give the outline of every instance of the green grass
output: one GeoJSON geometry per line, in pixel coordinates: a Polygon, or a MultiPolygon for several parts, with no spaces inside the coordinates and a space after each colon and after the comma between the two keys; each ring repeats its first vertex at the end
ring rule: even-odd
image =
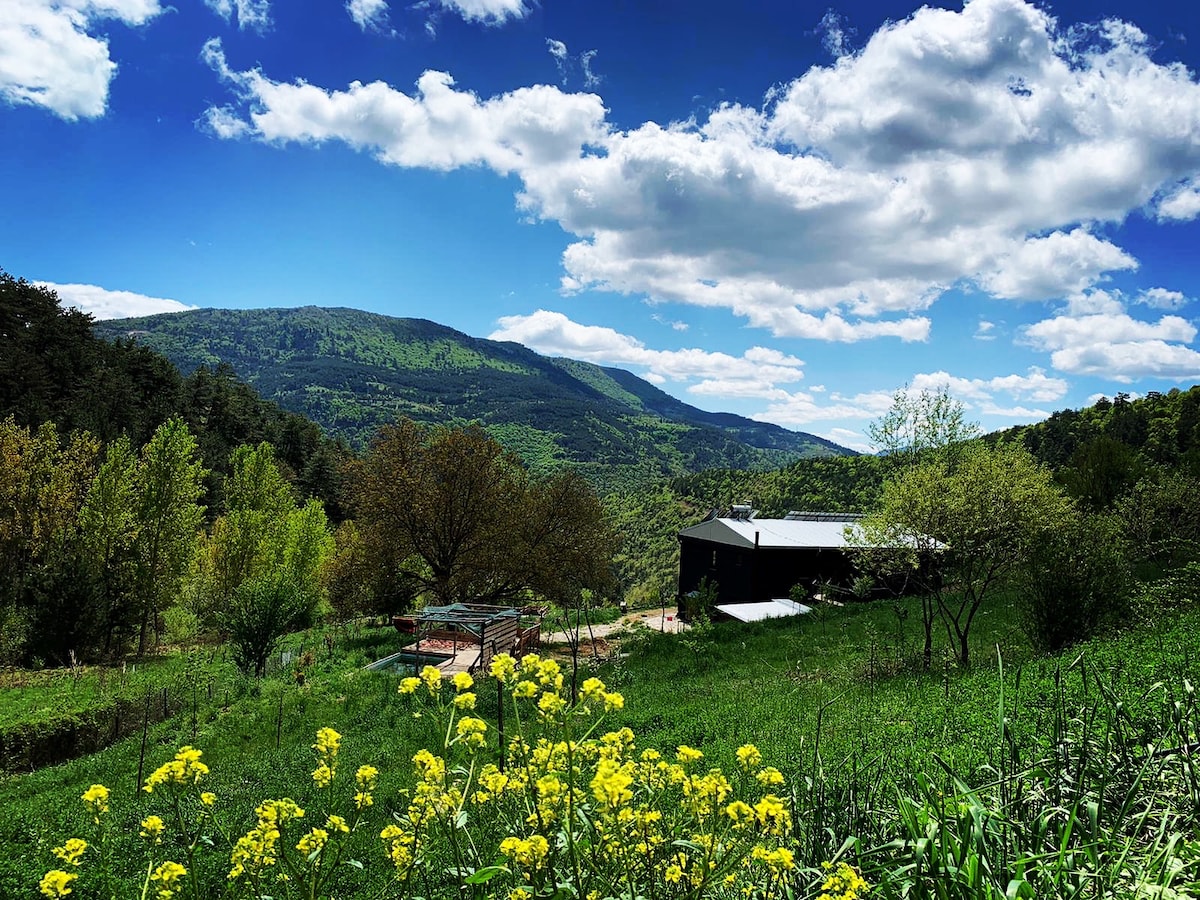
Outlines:
{"type": "MultiPolygon", "coordinates": [[[[824,610],[821,615],[748,625],[723,624],[677,636],[648,632],[626,642],[627,655],[601,666],[599,674],[626,698],[626,707],[607,724],[632,727],[641,747],[699,746],[713,763],[731,768],[735,748],[749,741],[785,773],[794,793],[799,861],[810,867],[832,857],[852,838],[849,852],[888,896],[984,897],[992,884],[1000,896],[1019,870],[1045,891],[1068,895],[1073,871],[1091,885],[1112,884],[1115,897],[1156,859],[1185,879],[1191,870],[1179,838],[1196,828],[1200,799],[1196,774],[1178,748],[1194,740],[1200,721],[1189,685],[1200,681],[1196,644],[1200,612],[1191,609],[1170,622],[1105,637],[1059,657],[1035,658],[1012,623],[1007,597],[996,597],[977,620],[972,670],[959,671],[939,643],[933,672],[919,671],[917,612],[902,620],[887,602],[824,610]],[[1061,841],[1062,852],[1045,850],[1051,839],[1061,841]]],[[[396,676],[361,671],[362,664],[399,647],[400,637],[389,630],[358,626],[297,636],[287,645],[295,663],[229,701],[201,702],[194,731],[189,713],[151,727],[143,777],[185,743],[203,748],[222,812],[240,834],[261,798],[291,796],[302,805],[314,801],[311,746],[316,729],[327,724],[342,732],[345,766],[368,762],[380,767],[378,822],[402,805],[399,792],[411,782],[409,759],[422,746],[440,746],[439,723],[416,717],[395,693],[396,676]]],[[[154,809],[155,799],[135,790],[142,742],[135,736],[91,756],[30,774],[0,778],[0,896],[24,897],[53,860],[48,849],[87,826],[77,797],[94,781],[113,787],[114,835],[130,860],[138,860],[137,821],[154,809]]],[[[354,836],[365,867],[340,896],[367,896],[383,876],[375,827],[354,836]]],[[[479,686],[480,714],[494,722],[495,688],[479,686]]]]}

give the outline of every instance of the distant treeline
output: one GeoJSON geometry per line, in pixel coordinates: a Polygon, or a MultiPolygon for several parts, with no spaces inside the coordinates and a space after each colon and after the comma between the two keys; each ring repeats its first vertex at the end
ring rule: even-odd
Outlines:
{"type": "Polygon", "coordinates": [[[238,379],[229,366],[201,367],[185,378],[167,358],[131,340],[107,341],[94,336],[91,317],[75,309],[61,307],[54,292],[0,271],[0,420],[11,417],[16,424],[34,429],[52,421],[62,435],[85,430],[105,444],[124,434],[135,448],[143,446],[166,420],[180,418],[195,437],[210,493],[217,494],[229,469],[231,452],[240,445],[270,442],[301,496],[321,499],[334,521],[341,519],[337,483],[339,467],[349,452],[343,443],[326,438],[317,424],[261,398],[256,391],[238,379]]]}

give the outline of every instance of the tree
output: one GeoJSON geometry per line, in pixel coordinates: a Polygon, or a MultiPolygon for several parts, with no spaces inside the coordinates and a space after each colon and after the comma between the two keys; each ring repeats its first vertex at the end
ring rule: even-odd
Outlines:
{"type": "Polygon", "coordinates": [[[442,604],[457,602],[514,602],[534,593],[561,603],[584,588],[603,587],[614,545],[595,494],[575,475],[561,475],[533,482],[517,459],[480,429],[425,428],[410,421],[382,429],[364,460],[348,473],[348,486],[366,557],[391,585],[390,596],[378,598],[402,609],[424,593],[442,604]]]}
{"type": "Polygon", "coordinates": [[[931,584],[937,609],[961,665],[970,665],[970,629],[986,596],[1012,576],[1033,540],[1061,524],[1072,512],[1072,503],[1054,483],[1051,474],[1021,446],[1006,444],[990,446],[978,441],[962,446],[954,458],[941,455],[921,461],[886,481],[880,506],[863,527],[870,543],[878,547],[885,541],[904,543],[912,549],[928,549],[936,560],[936,577],[931,584]]]}
{"type": "Polygon", "coordinates": [[[198,459],[196,442],[183,420],[176,418],[163,423],[142,451],[135,508],[137,535],[135,547],[135,592],[141,607],[138,654],[144,653],[152,630],[157,639],[157,615],[169,605],[168,600],[175,596],[192,559],[204,510],[199,501],[203,493],[203,480],[206,473],[198,459]]]}
{"type": "Polygon", "coordinates": [[[979,435],[979,425],[966,421],[963,405],[951,397],[946,388],[935,391],[923,390],[915,394],[907,389],[898,390],[893,396],[892,405],[879,419],[868,427],[868,434],[877,452],[893,470],[911,468],[932,455],[944,455],[979,435]]]}
{"type": "Polygon", "coordinates": [[[104,461],[91,485],[79,516],[82,543],[99,569],[101,606],[100,625],[103,653],[107,656],[114,648],[114,638],[118,631],[132,628],[135,622],[132,596],[137,535],[136,503],[139,473],[138,460],[127,437],[123,436],[107,446],[104,461]]]}
{"type": "Polygon", "coordinates": [[[935,392],[898,390],[888,411],[867,429],[870,437],[890,473],[891,481],[884,484],[884,505],[876,515],[867,518],[859,529],[861,567],[885,576],[893,584],[901,574],[906,582],[914,582],[922,604],[923,664],[927,670],[931,664],[934,622],[939,612],[938,598],[942,587],[941,573],[929,564],[942,547],[929,531],[916,527],[899,506],[920,502],[923,482],[935,480],[939,473],[952,467],[961,448],[980,433],[977,425],[966,420],[964,407],[943,388],[935,392]],[[886,494],[890,483],[892,496],[886,494]]]}
{"type": "Polygon", "coordinates": [[[243,635],[248,629],[288,627],[294,616],[279,616],[262,605],[282,602],[280,589],[265,593],[257,588],[239,595],[242,586],[254,581],[260,585],[280,579],[289,585],[287,593],[301,597],[309,618],[322,599],[321,571],[333,548],[333,537],[321,502],[314,499],[297,509],[296,499],[277,462],[272,445],[264,442],[255,447],[240,446],[232,452],[232,471],[224,483],[226,513],[213,523],[211,535],[204,543],[198,561],[194,592],[202,598],[200,613],[228,629],[232,621],[243,635]],[[247,622],[260,612],[267,618],[265,623],[247,622]]]}

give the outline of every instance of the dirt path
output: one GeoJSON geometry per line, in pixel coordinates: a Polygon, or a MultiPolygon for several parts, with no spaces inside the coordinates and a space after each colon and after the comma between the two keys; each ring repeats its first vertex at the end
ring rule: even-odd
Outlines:
{"type": "MultiPolygon", "coordinates": [[[[686,629],[686,625],[679,620],[676,607],[667,607],[664,612],[663,608],[626,613],[617,622],[593,625],[589,636],[586,626],[582,629],[582,638],[586,642],[591,636],[598,640],[606,637],[614,632],[640,623],[651,629],[675,633],[686,629]]],[[[547,644],[566,643],[570,640],[567,633],[561,631],[542,635],[542,642],[547,644]]]]}

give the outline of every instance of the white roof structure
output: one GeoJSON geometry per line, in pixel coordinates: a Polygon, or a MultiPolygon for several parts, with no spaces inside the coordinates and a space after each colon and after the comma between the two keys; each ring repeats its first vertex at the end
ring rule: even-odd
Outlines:
{"type": "Polygon", "coordinates": [[[858,545],[846,540],[846,529],[856,521],[846,515],[821,519],[790,519],[714,518],[679,531],[680,536],[746,548],[786,548],[847,549],[858,545]]]}
{"type": "Polygon", "coordinates": [[[721,604],[714,607],[719,611],[743,622],[754,622],[774,618],[792,616],[811,612],[811,607],[786,599],[774,599],[763,602],[755,602],[732,604],[721,604]]]}

